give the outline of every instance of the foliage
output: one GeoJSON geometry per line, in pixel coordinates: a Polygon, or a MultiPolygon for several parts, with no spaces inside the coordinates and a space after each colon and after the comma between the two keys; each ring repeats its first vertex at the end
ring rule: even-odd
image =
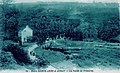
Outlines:
{"type": "Polygon", "coordinates": [[[118,22],[119,12],[117,6],[117,4],[106,4],[106,6],[103,5],[105,4],[90,4],[68,3],[62,3],[58,4],[54,3],[49,6],[46,4],[33,4],[32,6],[28,4],[19,4],[15,6],[16,5],[7,5],[4,10],[4,17],[5,33],[6,33],[4,37],[8,37],[8,39],[15,40],[19,30],[25,26],[28,25],[33,29],[34,33],[34,35],[33,40],[34,40],[40,44],[44,43],[46,39],[47,38],[49,37],[53,39],[57,37],[55,36],[61,36],[74,40],[83,41],[81,40],[89,38],[91,39],[96,38],[94,39],[99,38],[103,40],[108,41],[108,38],[112,38],[116,37],[119,33],[118,22]],[[74,16],[74,15],[80,18],[78,19],[69,19],[70,16],[74,16]],[[104,29],[107,28],[108,26],[108,29],[104,29]],[[113,31],[115,33],[112,33],[113,31]],[[112,34],[110,35],[111,32],[112,34]]]}
{"type": "Polygon", "coordinates": [[[16,68],[12,65],[18,64],[17,63],[13,56],[10,52],[1,51],[0,54],[0,69],[14,69],[16,68]]]}
{"type": "MultiPolygon", "coordinates": [[[[4,39],[6,40],[6,39],[9,39],[10,40],[10,39],[14,39],[17,36],[18,33],[17,33],[18,32],[18,26],[17,25],[18,25],[19,10],[15,6],[15,5],[12,4],[6,3],[2,5],[2,16],[3,16],[3,23],[2,24],[3,24],[3,28],[4,28],[4,39]]],[[[4,0],[7,1],[7,0],[4,0]]],[[[8,1],[9,1],[9,0],[8,1]]],[[[11,0],[10,0],[11,1],[11,0]]]]}
{"type": "Polygon", "coordinates": [[[100,27],[99,32],[99,38],[103,39],[104,40],[109,41],[113,38],[117,37],[120,33],[120,29],[119,20],[117,17],[112,17],[104,21],[102,26],[100,27]]]}
{"type": "Polygon", "coordinates": [[[95,24],[84,22],[83,22],[76,28],[74,29],[78,32],[82,32],[81,33],[82,38],[80,37],[82,39],[91,38],[89,39],[97,38],[98,33],[97,26],[95,24]]]}
{"type": "Polygon", "coordinates": [[[31,61],[28,55],[27,51],[26,51],[21,47],[17,45],[11,44],[10,44],[2,50],[10,52],[14,55],[13,56],[18,64],[31,64],[31,61]]]}

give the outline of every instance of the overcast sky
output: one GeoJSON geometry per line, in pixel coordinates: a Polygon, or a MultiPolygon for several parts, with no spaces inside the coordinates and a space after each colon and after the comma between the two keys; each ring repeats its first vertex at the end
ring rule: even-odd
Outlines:
{"type": "Polygon", "coordinates": [[[34,2],[38,1],[49,2],[53,2],[51,1],[58,2],[94,2],[92,1],[101,2],[118,2],[120,0],[13,0],[18,3],[29,2],[34,2]]]}

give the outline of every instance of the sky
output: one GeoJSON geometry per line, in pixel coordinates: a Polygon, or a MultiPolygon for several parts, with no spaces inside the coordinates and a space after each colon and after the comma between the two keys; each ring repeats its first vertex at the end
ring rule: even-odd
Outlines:
{"type": "Polygon", "coordinates": [[[14,2],[18,3],[31,2],[41,1],[46,2],[53,2],[51,1],[56,2],[94,2],[92,1],[99,2],[118,2],[120,0],[14,0],[14,2]]]}

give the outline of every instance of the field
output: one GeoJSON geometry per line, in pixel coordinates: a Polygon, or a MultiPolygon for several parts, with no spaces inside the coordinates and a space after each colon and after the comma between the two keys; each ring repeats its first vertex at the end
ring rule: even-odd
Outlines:
{"type": "MultiPolygon", "coordinates": [[[[102,69],[120,69],[120,59],[119,61],[120,54],[119,47],[120,49],[119,43],[108,43],[92,42],[84,42],[78,41],[62,40],[55,40],[55,43],[53,44],[54,50],[56,46],[57,47],[67,49],[67,52],[71,53],[70,55],[66,54],[64,54],[64,52],[49,50],[45,50],[47,55],[46,56],[44,55],[46,59],[50,61],[51,65],[52,65],[56,68],[61,69],[61,66],[64,70],[65,68],[67,69],[73,69],[74,67],[78,68],[79,69],[88,68],[92,68],[96,67],[102,69]],[[72,65],[74,66],[68,67],[66,68],[66,67],[68,63],[72,65]],[[76,50],[75,50],[76,48],[80,48],[76,50]],[[57,45],[54,44],[58,43],[57,44],[57,45]],[[69,58],[66,57],[70,56],[69,57],[69,58]],[[75,66],[74,65],[75,63],[75,66]]],[[[37,50],[36,48],[36,53],[40,55],[40,53],[41,55],[43,50],[37,50]]]]}
{"type": "Polygon", "coordinates": [[[99,49],[92,49],[94,50],[90,49],[85,49],[87,50],[80,50],[78,53],[77,60],[76,58],[73,62],[77,64],[78,66],[83,68],[84,67],[94,67],[95,66],[96,67],[97,66],[104,69],[105,68],[114,68],[118,69],[120,66],[119,56],[119,52],[117,50],[113,50],[107,49],[109,50],[99,49]]]}
{"type": "Polygon", "coordinates": [[[51,63],[54,63],[59,61],[63,61],[65,59],[65,55],[63,53],[49,50],[42,49],[39,47],[34,50],[37,56],[42,57],[51,63]]]}

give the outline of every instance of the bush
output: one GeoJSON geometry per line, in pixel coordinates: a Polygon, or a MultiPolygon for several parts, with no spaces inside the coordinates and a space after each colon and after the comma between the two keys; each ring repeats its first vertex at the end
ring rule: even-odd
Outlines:
{"type": "MultiPolygon", "coordinates": [[[[104,20],[104,21],[100,27],[99,26],[98,38],[99,38],[105,41],[112,42],[112,40],[110,39],[117,37],[120,33],[120,29],[119,20],[118,16],[116,17],[112,17],[106,20],[104,20]]],[[[117,41],[116,40],[116,42],[117,42],[117,41]]]]}
{"type": "Polygon", "coordinates": [[[13,56],[10,52],[1,51],[0,56],[0,69],[14,69],[15,68],[14,65],[17,64],[13,56]]]}
{"type": "Polygon", "coordinates": [[[13,40],[15,42],[19,42],[17,41],[22,40],[17,36],[13,36],[15,37],[9,40],[13,40]]]}
{"type": "Polygon", "coordinates": [[[2,50],[10,52],[14,55],[13,56],[19,65],[20,64],[24,64],[22,63],[27,64],[31,64],[31,61],[29,57],[27,52],[21,47],[17,45],[11,44],[10,44],[2,50]]]}
{"type": "Polygon", "coordinates": [[[0,63],[3,63],[1,64],[0,65],[0,67],[4,66],[4,68],[7,67],[8,64],[17,63],[15,64],[26,65],[32,65],[39,68],[42,67],[43,67],[49,64],[49,62],[44,59],[40,57],[36,57],[38,58],[34,60],[31,60],[29,56],[27,51],[26,51],[21,47],[19,45],[9,44],[9,45],[1,50],[5,51],[5,53],[2,53],[2,56],[0,53],[0,63]],[[6,52],[8,52],[9,52],[7,56],[6,52]],[[9,54],[10,52],[10,56],[9,54]]]}
{"type": "Polygon", "coordinates": [[[65,37],[73,40],[79,41],[83,41],[82,32],[74,31],[69,31],[65,33],[65,37]]]}

